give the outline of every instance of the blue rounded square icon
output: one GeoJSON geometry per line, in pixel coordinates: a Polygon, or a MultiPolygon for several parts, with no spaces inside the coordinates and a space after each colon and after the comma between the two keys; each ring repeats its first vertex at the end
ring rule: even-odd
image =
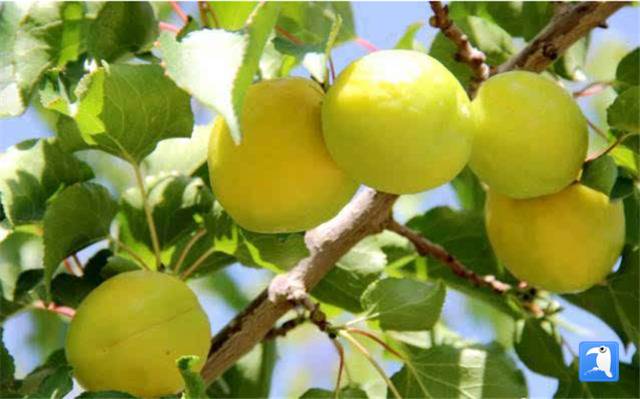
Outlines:
{"type": "Polygon", "coordinates": [[[579,344],[579,380],[583,382],[615,382],[619,380],[619,348],[617,342],[603,341],[586,341],[579,344]]]}

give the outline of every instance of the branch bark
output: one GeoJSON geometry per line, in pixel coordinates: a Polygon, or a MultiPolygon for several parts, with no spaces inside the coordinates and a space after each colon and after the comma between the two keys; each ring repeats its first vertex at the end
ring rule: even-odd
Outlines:
{"type": "Polygon", "coordinates": [[[257,297],[221,331],[214,337],[208,358],[201,372],[205,382],[210,383],[218,377],[256,344],[261,341],[279,319],[286,313],[310,290],[320,281],[339,259],[364,237],[381,231],[390,217],[391,207],[398,196],[365,189],[333,219],[308,232],[304,238],[310,253],[308,257],[302,260],[288,273],[274,278],[269,287],[257,297]]]}
{"type": "Polygon", "coordinates": [[[536,72],[541,72],[561,55],[564,51],[594,28],[602,25],[608,17],[630,2],[580,2],[574,5],[568,6],[553,17],[549,24],[519,53],[497,68],[497,73],[517,69],[521,69],[536,72]]]}
{"type": "MultiPolygon", "coordinates": [[[[210,353],[201,373],[206,383],[211,383],[245,354],[256,344],[260,342],[280,318],[293,307],[298,300],[317,284],[345,253],[364,237],[379,232],[389,220],[391,208],[397,196],[367,189],[362,192],[333,219],[306,234],[305,239],[310,252],[309,256],[302,260],[287,274],[275,277],[268,289],[259,294],[246,309],[240,313],[213,338],[210,353]]],[[[579,3],[554,18],[528,46],[512,59],[500,66],[498,73],[518,68],[538,72],[544,69],[567,48],[591,29],[603,23],[606,18],[627,3],[579,3]]]]}
{"type": "Polygon", "coordinates": [[[434,14],[429,20],[431,26],[440,29],[443,34],[457,46],[458,50],[455,55],[455,59],[466,64],[470,67],[473,74],[468,91],[472,98],[479,87],[490,75],[490,69],[486,62],[486,57],[483,52],[473,47],[470,42],[467,35],[459,29],[449,17],[448,12],[448,6],[444,5],[439,1],[430,1],[429,3],[434,14]]]}

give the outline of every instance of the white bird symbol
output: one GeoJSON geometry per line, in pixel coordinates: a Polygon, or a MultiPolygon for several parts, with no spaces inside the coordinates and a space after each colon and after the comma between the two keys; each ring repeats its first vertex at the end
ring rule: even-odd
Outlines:
{"type": "Polygon", "coordinates": [[[603,371],[608,378],[612,378],[611,367],[611,353],[608,347],[604,346],[590,348],[586,353],[586,355],[596,354],[596,364],[598,366],[589,371],[603,371]]]}

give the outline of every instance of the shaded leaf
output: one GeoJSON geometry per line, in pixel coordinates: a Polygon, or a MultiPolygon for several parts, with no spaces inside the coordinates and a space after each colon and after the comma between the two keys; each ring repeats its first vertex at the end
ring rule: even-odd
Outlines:
{"type": "Polygon", "coordinates": [[[135,53],[150,47],[152,43],[158,34],[158,24],[155,18],[153,10],[149,2],[105,2],[100,9],[95,19],[89,22],[86,39],[89,53],[95,58],[112,61],[128,53],[135,53]]]}
{"type": "Polygon", "coordinates": [[[38,286],[42,282],[44,275],[44,271],[41,269],[30,269],[22,272],[19,276],[16,283],[14,292],[13,296],[13,300],[17,302],[23,301],[28,294],[38,286]]]}
{"type": "Polygon", "coordinates": [[[514,348],[519,357],[526,366],[531,370],[537,373],[559,378],[567,376],[567,371],[563,359],[562,351],[558,341],[543,325],[540,319],[527,318],[518,322],[514,339],[514,348]]]}
{"type": "Polygon", "coordinates": [[[587,186],[603,193],[608,196],[609,196],[616,182],[618,175],[618,168],[613,158],[607,155],[605,155],[585,163],[583,167],[583,172],[581,178],[581,183],[587,186]]]}
{"type": "Polygon", "coordinates": [[[110,224],[116,213],[117,205],[105,188],[93,183],[78,183],[64,190],[55,197],[48,206],[44,219],[44,239],[45,253],[44,257],[45,273],[45,285],[48,289],[52,278],[60,262],[68,256],[95,242],[108,236],[110,224]]]}
{"type": "Polygon", "coordinates": [[[487,346],[474,345],[470,346],[439,345],[428,349],[411,348],[407,351],[420,379],[421,385],[406,366],[392,376],[392,380],[399,390],[402,397],[413,398],[449,398],[453,397],[476,398],[514,398],[527,396],[527,389],[524,377],[521,372],[500,346],[494,344],[487,346]]]}
{"type": "Polygon", "coordinates": [[[616,272],[609,275],[604,285],[597,285],[579,294],[566,294],[562,296],[572,303],[594,314],[608,324],[618,335],[624,343],[633,342],[637,347],[639,342],[639,320],[638,309],[640,308],[639,251],[637,247],[628,246],[623,250],[621,266],[616,272]]]}
{"type": "Polygon", "coordinates": [[[4,329],[0,326],[0,370],[3,372],[0,372],[0,392],[7,394],[14,394],[17,386],[14,376],[15,370],[15,363],[13,358],[4,344],[4,329]]]}
{"type": "Polygon", "coordinates": [[[640,393],[638,374],[640,371],[636,363],[632,365],[623,363],[619,363],[619,381],[615,383],[604,384],[602,383],[586,383],[578,381],[578,365],[575,361],[568,371],[567,378],[560,379],[554,398],[638,398],[640,393]]]}
{"type": "MultiPolygon", "coordinates": [[[[339,398],[350,399],[367,399],[368,397],[366,392],[358,387],[354,386],[348,386],[340,389],[338,396],[339,398]]],[[[335,397],[333,391],[317,388],[311,388],[304,393],[299,399],[332,399],[335,397]]]]}
{"type": "Polygon", "coordinates": [[[271,382],[277,356],[275,339],[263,342],[252,349],[248,354],[244,356],[232,367],[224,373],[222,377],[214,382],[207,391],[210,397],[217,398],[264,398],[268,397],[271,389],[271,382]]]}
{"type": "Polygon", "coordinates": [[[615,101],[611,104],[607,110],[607,121],[610,127],[629,133],[640,133],[640,86],[632,86],[621,93],[616,97],[615,101]]]}
{"type": "Polygon", "coordinates": [[[263,3],[255,8],[248,24],[243,33],[234,33],[222,30],[202,30],[189,33],[180,43],[169,33],[165,32],[160,35],[160,45],[167,72],[176,83],[206,105],[216,109],[224,118],[236,143],[241,141],[241,128],[239,119],[246,90],[252,82],[259,65],[260,58],[269,35],[275,24],[279,9],[279,5],[275,3],[263,3]]]}
{"type": "Polygon", "coordinates": [[[127,393],[123,392],[115,391],[84,391],[74,399],[135,399],[136,397],[127,393]]]}
{"type": "Polygon", "coordinates": [[[416,280],[388,278],[372,283],[363,294],[361,299],[362,307],[366,309],[370,319],[379,320],[381,328],[386,330],[409,331],[427,330],[432,328],[439,318],[445,298],[445,288],[443,282],[421,282],[416,280]]]}
{"type": "Polygon", "coordinates": [[[486,194],[478,177],[473,173],[469,167],[466,167],[450,182],[457,195],[459,202],[463,209],[482,212],[484,210],[484,206],[486,194]]]}
{"type": "Polygon", "coordinates": [[[632,86],[636,86],[640,85],[640,46],[626,55],[618,64],[616,72],[616,87],[623,91],[632,86]]]}
{"type": "Polygon", "coordinates": [[[44,215],[47,202],[55,193],[67,186],[93,178],[93,173],[88,165],[63,150],[56,140],[50,139],[24,141],[10,148],[0,156],[0,191],[4,210],[10,222],[15,226],[33,223],[41,221],[44,215]]]}

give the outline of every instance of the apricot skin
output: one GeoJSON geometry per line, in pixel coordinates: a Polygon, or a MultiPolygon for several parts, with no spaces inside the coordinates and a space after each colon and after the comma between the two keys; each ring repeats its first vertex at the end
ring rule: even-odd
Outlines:
{"type": "Polygon", "coordinates": [[[526,200],[511,199],[492,190],[488,194],[486,206],[486,225],[491,243],[498,257],[515,276],[535,286],[557,293],[566,293],[583,291],[603,280],[612,269],[622,250],[625,234],[625,221],[622,201],[610,201],[606,195],[585,186],[576,183],[555,194],[526,200]]]}
{"type": "Polygon", "coordinates": [[[421,52],[405,50],[385,50],[370,54],[349,65],[339,76],[328,92],[323,105],[323,131],[327,148],[338,164],[354,179],[380,191],[398,194],[416,193],[439,186],[453,179],[467,163],[471,149],[471,135],[468,125],[469,99],[457,79],[437,60],[421,52]]]}
{"type": "Polygon", "coordinates": [[[324,94],[320,86],[311,80],[299,78],[283,78],[263,81],[250,86],[245,98],[242,116],[242,141],[238,146],[232,141],[226,121],[218,116],[212,132],[209,148],[209,168],[212,187],[217,199],[236,222],[245,229],[263,233],[283,233],[307,230],[333,217],[350,199],[359,186],[343,172],[331,158],[324,144],[321,128],[320,107],[324,94]]]}
{"type": "Polygon", "coordinates": [[[70,325],[66,341],[66,355],[74,370],[74,376],[86,390],[99,391],[113,390],[126,392],[141,397],[154,397],[176,393],[183,388],[183,382],[176,365],[176,359],[185,355],[195,355],[201,357],[200,368],[206,358],[210,343],[210,323],[195,295],[184,282],[166,274],[146,271],[134,271],[120,274],[106,281],[89,294],[80,305],[70,325]]]}
{"type": "Polygon", "coordinates": [[[558,192],[577,179],[586,155],[588,142],[588,130],[586,121],[580,109],[569,93],[545,76],[525,71],[514,71],[497,75],[483,83],[471,105],[474,139],[469,166],[482,180],[494,190],[513,198],[531,198],[558,192]]]}

